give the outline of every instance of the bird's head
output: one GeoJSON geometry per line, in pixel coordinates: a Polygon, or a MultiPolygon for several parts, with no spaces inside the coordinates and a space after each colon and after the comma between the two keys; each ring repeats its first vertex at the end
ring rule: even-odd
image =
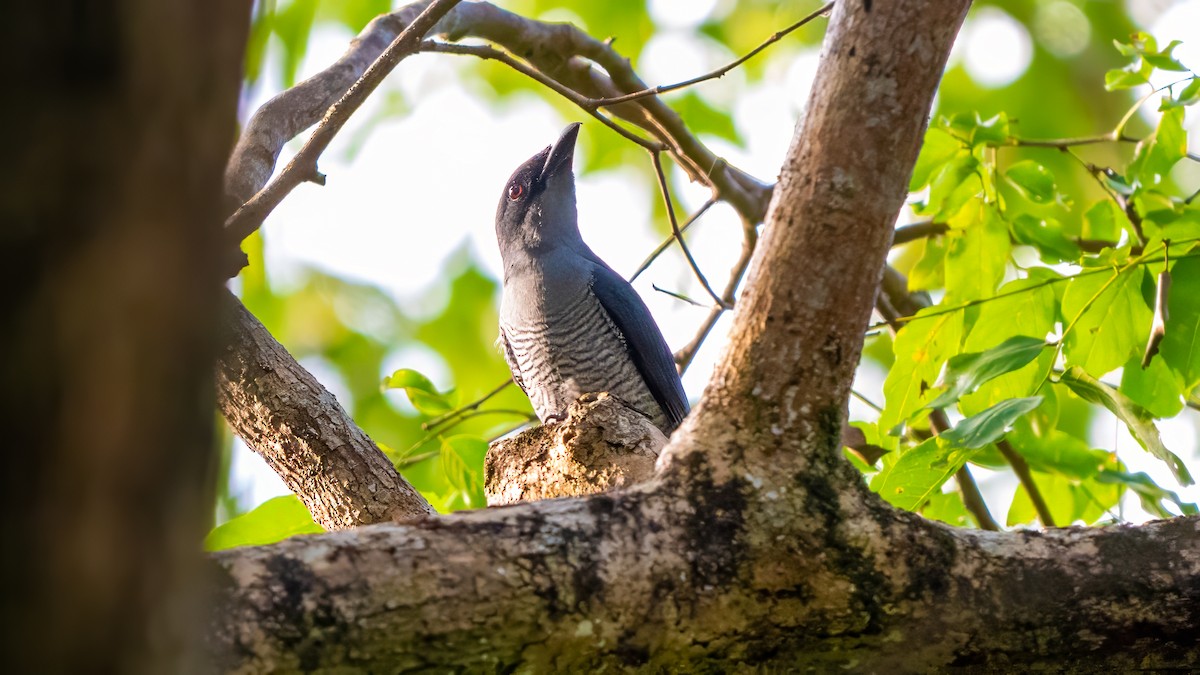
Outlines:
{"type": "Polygon", "coordinates": [[[520,252],[533,253],[560,246],[572,246],[582,243],[578,229],[574,178],[572,168],[573,155],[580,124],[572,123],[561,134],[554,144],[543,149],[521,165],[507,181],[496,212],[496,233],[502,255],[507,258],[520,252]]]}

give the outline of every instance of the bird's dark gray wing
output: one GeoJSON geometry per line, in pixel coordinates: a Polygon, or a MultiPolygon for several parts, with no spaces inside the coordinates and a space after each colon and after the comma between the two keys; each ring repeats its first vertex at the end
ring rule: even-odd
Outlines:
{"type": "Polygon", "coordinates": [[[689,411],[689,405],[674,363],[673,356],[645,304],[628,282],[597,259],[593,274],[592,290],[606,312],[623,336],[633,362],[646,383],[651,393],[663,410],[672,430],[678,426],[689,411]]]}
{"type": "Polygon", "coordinates": [[[513,380],[527,397],[529,392],[526,389],[520,374],[520,367],[504,330],[501,327],[499,338],[503,345],[505,361],[509,367],[513,380]]]}

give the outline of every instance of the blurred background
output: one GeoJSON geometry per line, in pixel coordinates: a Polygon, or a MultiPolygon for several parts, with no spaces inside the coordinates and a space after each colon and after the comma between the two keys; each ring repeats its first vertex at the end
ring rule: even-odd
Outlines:
{"type": "MultiPolygon", "coordinates": [[[[500,269],[492,218],[506,178],[519,163],[551,142],[567,122],[584,121],[575,167],[583,238],[618,272],[628,276],[670,231],[648,156],[565,101],[500,64],[454,55],[420,54],[403,61],[319,160],[328,185],[305,184],[292,193],[245,246],[252,262],[231,285],[254,314],[336,397],[440,511],[481,506],[482,443],[526,423],[529,405],[516,387],[507,387],[483,408],[497,410],[430,434],[421,423],[493,390],[509,376],[495,342],[500,269]],[[427,375],[438,394],[416,408],[403,391],[382,388],[383,379],[399,368],[427,375]]],[[[932,114],[978,113],[983,120],[1004,111],[1021,138],[1067,138],[1107,132],[1152,85],[1105,92],[1105,72],[1127,63],[1112,44],[1144,29],[1160,41],[1183,40],[1173,55],[1186,64],[1200,64],[1200,0],[1012,0],[976,3],[958,40],[932,114]]],[[[630,0],[619,2],[513,0],[496,3],[514,12],[545,21],[570,21],[597,38],[611,37],[649,85],[681,81],[728,63],[820,5],[746,0],[630,0]]],[[[815,77],[826,20],[819,18],[724,77],[664,96],[713,152],[765,182],[773,182],[815,77]]],[[[375,1],[263,0],[256,4],[242,103],[242,120],[271,96],[331,64],[368,20],[393,7],[375,1]]],[[[296,500],[273,500],[288,491],[261,459],[233,437],[221,419],[226,470],[215,510],[219,524],[266,503],[276,530],[225,529],[209,546],[264,541],[315,528],[296,500]]],[[[674,350],[688,343],[709,311],[654,289],[705,300],[677,247],[671,247],[635,283],[674,350]]],[[[1096,407],[1081,411],[1081,433],[1092,447],[1117,450],[1130,472],[1144,472],[1188,501],[1200,501],[1200,490],[1178,486],[1164,465],[1143,452],[1113,416],[1096,407]]],[[[730,207],[718,203],[688,232],[691,249],[713,285],[721,287],[741,248],[741,223],[730,207]]],[[[881,402],[891,337],[871,336],[855,387],[864,399],[881,402]]],[[[1066,195],[1103,196],[1087,174],[1055,150],[1027,151],[1052,171],[1066,195]]],[[[1197,412],[1186,410],[1159,423],[1168,446],[1191,465],[1197,460],[1197,412]]],[[[1002,520],[1012,501],[1017,482],[1010,472],[972,466],[991,510],[1002,520]]],[[[718,323],[683,379],[694,402],[724,345],[727,317],[718,323]]],[[[672,166],[669,177],[680,219],[696,211],[710,195],[672,166]]],[[[1120,500],[1117,518],[1135,522],[1149,518],[1132,492],[1120,500]]],[[[1198,164],[1181,161],[1170,180],[1194,188],[1200,181],[1198,164]]],[[[892,263],[906,272],[920,259],[920,244],[894,250],[892,263]]],[[[1158,119],[1153,100],[1131,122],[1130,133],[1145,133],[1158,119]]],[[[1131,149],[1110,144],[1086,151],[1099,164],[1131,149]]],[[[878,414],[857,398],[851,402],[851,419],[871,420],[878,414]]],[[[1200,122],[1193,105],[1185,118],[1195,152],[1200,122]]],[[[297,150],[306,133],[283,153],[279,167],[297,150]]]]}

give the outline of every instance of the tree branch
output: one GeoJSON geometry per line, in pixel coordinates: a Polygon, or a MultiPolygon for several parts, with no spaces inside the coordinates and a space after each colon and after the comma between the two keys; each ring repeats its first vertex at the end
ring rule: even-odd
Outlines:
{"type": "Polygon", "coordinates": [[[291,490],[299,496],[319,524],[331,531],[364,524],[401,520],[433,513],[431,506],[400,475],[379,448],[352,421],[333,396],[303,368],[231,294],[226,296],[222,314],[225,318],[225,346],[220,355],[217,372],[218,405],[234,431],[280,475],[291,490]]]}
{"type": "MultiPolygon", "coordinates": [[[[317,171],[317,160],[351,116],[399,62],[416,51],[423,37],[459,0],[434,0],[391,42],[366,70],[324,114],[320,124],[297,154],[277,177],[243,204],[225,222],[226,237],[235,246],[260,227],[268,214],[298,185],[309,180],[324,184],[324,177],[317,171]]],[[[227,185],[247,185],[241,178],[241,167],[232,163],[245,157],[235,151],[230,166],[232,175],[227,175],[227,185]]],[[[269,161],[272,166],[278,155],[278,150],[287,139],[281,139],[269,161]]],[[[334,75],[342,75],[344,69],[339,67],[348,58],[344,56],[333,68],[337,68],[334,75]]],[[[360,49],[352,49],[354,58],[362,56],[366,48],[360,42],[360,49]]],[[[320,86],[319,82],[313,84],[314,90],[320,86]]],[[[237,150],[243,149],[240,142],[237,150]]]]}

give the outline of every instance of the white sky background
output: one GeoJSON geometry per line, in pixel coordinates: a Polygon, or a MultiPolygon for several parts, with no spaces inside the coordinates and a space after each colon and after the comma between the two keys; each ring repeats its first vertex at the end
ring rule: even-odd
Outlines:
{"type": "MultiPolygon", "coordinates": [[[[540,98],[529,96],[499,105],[484,102],[457,86],[457,72],[466,57],[426,54],[404,60],[319,160],[328,185],[301,185],[276,209],[263,226],[271,282],[287,286],[305,265],[382,287],[403,306],[440,281],[444,259],[466,242],[474,259],[496,279],[501,271],[493,227],[494,210],[507,177],[521,162],[553,141],[568,121],[587,119],[583,112],[565,121],[540,98]],[[412,109],[409,114],[378,124],[352,160],[346,149],[388,91],[398,92],[412,109]]],[[[694,90],[719,109],[730,109],[747,147],[739,148],[717,139],[704,139],[714,152],[764,181],[774,181],[818,65],[815,48],[769,70],[764,79],[749,86],[737,71],[716,82],[702,84],[694,90]]],[[[577,182],[581,231],[592,248],[618,272],[628,276],[659,240],[646,209],[658,188],[625,169],[582,175],[577,182]]],[[[724,64],[737,56],[694,30],[707,17],[729,11],[729,0],[650,0],[650,11],[660,29],[640,56],[640,73],[649,84],[679,81],[724,64]]],[[[985,8],[970,19],[953,52],[977,81],[1000,87],[1022,75],[1031,58],[1031,38],[1024,27],[999,9],[985,8]]],[[[692,277],[676,247],[671,249],[635,283],[673,350],[687,343],[707,312],[651,290],[652,283],[702,301],[706,296],[692,277]]],[[[718,204],[693,227],[689,245],[713,287],[720,290],[741,248],[740,222],[728,206],[718,204]]],[[[1161,41],[1186,40],[1176,53],[1185,63],[1200,64],[1200,1],[1127,0],[1133,15],[1161,41]]],[[[289,491],[263,461],[238,441],[235,445],[231,485],[245,507],[289,491]]],[[[1045,2],[1034,28],[1042,42],[1052,41],[1065,59],[1087,41],[1087,21],[1070,2],[1045,2]]],[[[1117,448],[1131,471],[1146,471],[1163,487],[1177,487],[1165,466],[1145,453],[1111,415],[1098,415],[1091,438],[1095,447],[1117,448]]],[[[312,76],[340,56],[353,35],[348,31],[324,26],[314,32],[297,79],[312,76]]],[[[698,397],[723,346],[728,318],[719,322],[683,381],[691,399],[698,397]]],[[[1197,470],[1196,414],[1160,423],[1167,445],[1197,470]]],[[[995,517],[1003,522],[1016,481],[1011,474],[972,467],[995,517]]],[[[450,384],[437,356],[408,348],[388,367],[418,367],[442,387],[450,384]]],[[[280,90],[277,43],[268,47],[263,82],[243,110],[247,114],[280,90]]],[[[707,199],[708,190],[674,176],[673,193],[681,219],[707,199]]],[[[882,370],[869,364],[861,370],[855,389],[882,403],[882,370]]],[[[1136,522],[1148,519],[1133,495],[1126,495],[1123,517],[1136,522]]],[[[342,387],[322,363],[308,364],[336,395],[342,387]]],[[[873,419],[871,411],[852,398],[851,418],[873,419]]],[[[585,152],[592,134],[613,132],[589,126],[579,141],[585,152]]],[[[1193,143],[1200,134],[1194,110],[1188,109],[1193,143]]],[[[1188,501],[1200,501],[1200,487],[1180,491],[1188,501]]],[[[299,146],[294,140],[277,164],[283,166],[299,146]]]]}

